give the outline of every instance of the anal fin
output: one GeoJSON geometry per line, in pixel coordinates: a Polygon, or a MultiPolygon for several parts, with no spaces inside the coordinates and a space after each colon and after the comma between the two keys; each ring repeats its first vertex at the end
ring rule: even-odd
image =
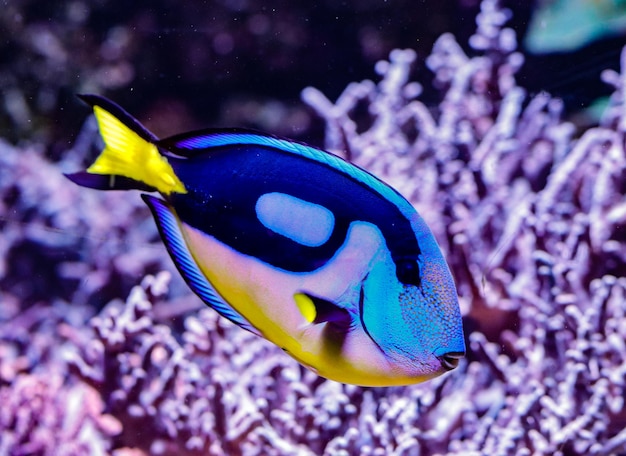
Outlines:
{"type": "Polygon", "coordinates": [[[143,193],[142,198],[151,210],[164,243],[174,263],[181,275],[193,292],[201,298],[203,302],[223,316],[239,326],[255,334],[260,335],[259,331],[228,303],[218,293],[201,271],[188,248],[184,238],[175,212],[165,201],[143,193]]]}

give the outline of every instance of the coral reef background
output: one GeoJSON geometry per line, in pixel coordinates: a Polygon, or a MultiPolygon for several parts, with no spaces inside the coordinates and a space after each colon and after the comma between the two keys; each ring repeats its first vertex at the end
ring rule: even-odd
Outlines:
{"type": "MultiPolygon", "coordinates": [[[[93,120],[88,118],[72,147],[0,144],[0,454],[364,455],[531,455],[626,454],[626,411],[624,407],[626,367],[626,50],[621,55],[621,72],[608,70],[601,75],[613,95],[598,125],[581,130],[563,119],[563,102],[545,93],[529,95],[515,80],[525,58],[518,50],[515,32],[505,26],[511,13],[494,0],[484,0],[468,47],[447,33],[435,41],[418,84],[411,70],[419,62],[415,50],[395,50],[375,65],[376,79],[349,84],[339,96],[309,86],[301,97],[324,122],[326,147],[383,178],[411,200],[429,224],[445,252],[457,282],[468,340],[468,356],[454,372],[419,386],[389,388],[363,388],[327,381],[306,370],[275,347],[219,318],[187,291],[170,263],[147,210],[133,194],[85,191],[67,182],[60,172],[79,169],[100,146],[93,120]]],[[[283,111],[282,125],[303,108],[265,112],[265,119],[283,111]]],[[[85,89],[104,90],[109,87],[85,85],[85,89]]]]}

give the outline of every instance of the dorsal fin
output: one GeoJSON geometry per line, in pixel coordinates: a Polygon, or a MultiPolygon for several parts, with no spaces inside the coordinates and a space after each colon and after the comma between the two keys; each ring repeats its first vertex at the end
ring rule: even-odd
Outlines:
{"type": "Polygon", "coordinates": [[[159,140],[157,144],[174,153],[189,157],[193,157],[196,153],[214,148],[233,146],[255,146],[272,148],[288,153],[300,156],[313,161],[324,164],[348,176],[373,190],[384,198],[392,202],[405,214],[411,213],[414,209],[397,191],[374,176],[367,171],[349,162],[338,156],[321,149],[299,142],[252,130],[236,128],[228,129],[205,129],[177,135],[159,140]]]}

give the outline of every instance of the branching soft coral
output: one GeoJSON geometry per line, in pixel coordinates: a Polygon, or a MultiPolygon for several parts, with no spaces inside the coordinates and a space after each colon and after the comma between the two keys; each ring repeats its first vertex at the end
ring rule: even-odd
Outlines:
{"type": "MultiPolygon", "coordinates": [[[[484,0],[469,55],[449,34],[440,38],[426,62],[442,95],[439,107],[429,107],[419,100],[421,85],[411,80],[411,67],[417,56],[412,50],[394,51],[388,61],[376,65],[382,81],[352,83],[334,103],[311,87],[302,96],[327,123],[327,147],[382,177],[411,199],[433,230],[444,250],[456,278],[469,339],[467,359],[454,372],[421,385],[382,389],[344,385],[321,379],[265,341],[238,328],[206,309],[186,318],[179,335],[157,317],[163,308],[169,275],[147,276],[124,303],[114,300],[85,328],[80,326],[81,314],[59,312],[61,301],[52,306],[51,326],[42,327],[35,311],[23,312],[17,289],[3,294],[0,318],[0,398],[12,405],[0,412],[6,452],[23,453],[42,440],[37,435],[66,428],[64,422],[80,423],[53,444],[80,440],[82,429],[96,429],[99,451],[160,454],[297,455],[543,454],[558,455],[619,454],[626,451],[624,393],[626,373],[625,325],[626,191],[626,50],[622,56],[622,73],[606,72],[602,78],[616,89],[600,126],[580,132],[561,118],[561,103],[546,94],[528,96],[514,78],[524,58],[516,51],[515,34],[504,26],[509,14],[494,0],[484,0]],[[77,397],[89,398],[89,413],[71,408],[77,397]],[[50,407],[53,419],[40,421],[35,406],[50,407]],[[27,394],[51,398],[28,405],[27,394]],[[22,335],[36,331],[31,347],[22,335]],[[30,331],[8,330],[10,325],[30,331]]],[[[25,192],[54,192],[43,178],[24,184],[30,169],[23,163],[24,176],[0,182],[5,207],[17,199],[39,221],[41,212],[25,192]]],[[[63,271],[88,271],[109,285],[115,278],[101,271],[117,265],[119,250],[88,252],[107,260],[99,266],[58,262],[63,271]]],[[[54,206],[72,220],[78,210],[85,213],[78,226],[101,223],[98,212],[74,194],[54,206]]],[[[144,274],[147,262],[162,263],[163,248],[158,257],[130,252],[129,262],[144,274]]],[[[27,237],[5,220],[9,239],[0,248],[8,252],[27,237]]],[[[131,232],[137,216],[127,205],[127,217],[116,219],[124,233],[131,232]]],[[[15,270],[5,260],[2,274],[15,270]]]]}

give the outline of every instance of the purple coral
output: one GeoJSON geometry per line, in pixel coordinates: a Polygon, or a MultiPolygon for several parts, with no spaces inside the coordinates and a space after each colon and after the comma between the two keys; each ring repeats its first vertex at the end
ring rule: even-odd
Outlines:
{"type": "MultiPolygon", "coordinates": [[[[114,300],[84,327],[89,315],[79,304],[68,309],[64,299],[85,302],[99,286],[110,287],[115,278],[142,275],[167,263],[163,249],[143,250],[155,232],[130,230],[134,220],[148,220],[144,210],[113,195],[74,191],[38,176],[15,152],[6,154],[20,178],[0,180],[4,199],[6,214],[14,201],[27,208],[39,228],[56,227],[119,233],[134,250],[123,256],[121,249],[97,250],[101,232],[81,231],[85,258],[58,257],[60,277],[89,277],[89,283],[79,281],[53,304],[24,310],[19,287],[3,292],[0,319],[0,389],[2,438],[0,452],[52,454],[55,448],[83,448],[82,435],[94,435],[92,451],[126,453],[134,451],[156,454],[302,455],[537,454],[618,454],[626,452],[624,393],[626,373],[625,318],[626,198],[626,49],[622,55],[622,73],[606,72],[602,78],[616,89],[600,125],[579,133],[572,124],[563,121],[561,103],[544,93],[529,97],[514,79],[523,61],[512,31],[504,27],[509,15],[492,0],[484,0],[471,46],[475,55],[467,55],[451,35],[441,36],[426,62],[443,97],[436,110],[420,101],[421,86],[410,78],[416,54],[411,50],[395,51],[376,67],[382,81],[350,84],[334,104],[314,88],[305,89],[303,97],[327,123],[327,147],[384,178],[411,199],[433,230],[454,270],[469,335],[468,357],[455,372],[422,385],[384,389],[349,386],[323,380],[284,355],[278,348],[236,327],[206,308],[186,318],[179,331],[169,329],[181,313],[173,307],[193,308],[197,300],[176,290],[165,298],[169,273],[147,276],[124,303],[114,300]],[[104,206],[124,208],[115,225],[99,216],[104,206]],[[93,405],[81,411],[72,407],[81,397],[93,405]],[[42,435],[58,437],[42,447],[42,435]],[[40,198],[52,198],[42,210],[40,198]],[[85,262],[98,257],[99,265],[85,262]]],[[[0,248],[7,252],[26,240],[38,242],[34,231],[3,221],[8,233],[0,248]]],[[[53,170],[33,153],[39,169],[53,170]]],[[[14,266],[4,261],[3,280],[14,266]]]]}

